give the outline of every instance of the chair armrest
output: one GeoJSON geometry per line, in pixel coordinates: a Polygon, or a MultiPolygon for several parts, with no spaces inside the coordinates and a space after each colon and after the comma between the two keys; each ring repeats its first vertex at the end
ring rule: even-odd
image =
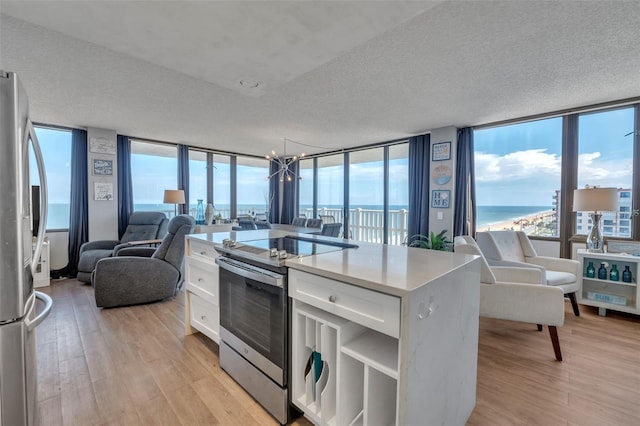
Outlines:
{"type": "Polygon", "coordinates": [[[118,250],[116,254],[117,257],[131,256],[138,257],[151,257],[155,252],[158,249],[154,247],[125,247],[118,250]]]}
{"type": "Polygon", "coordinates": [[[136,304],[159,300],[175,295],[178,281],[181,273],[169,263],[159,259],[139,257],[113,257],[100,260],[97,264],[92,277],[92,283],[95,289],[95,296],[97,307],[109,307],[136,304]]]}
{"type": "Polygon", "coordinates": [[[503,282],[523,283],[530,284],[536,284],[541,285],[545,284],[545,278],[544,271],[538,268],[524,267],[503,267],[498,266],[494,267],[491,267],[491,271],[495,274],[496,281],[503,282]]]}
{"type": "Polygon", "coordinates": [[[564,295],[562,289],[556,287],[530,284],[510,283],[499,282],[494,284],[487,284],[481,283],[480,290],[480,316],[500,319],[555,326],[562,326],[564,322],[564,295]]]}
{"type": "Polygon", "coordinates": [[[120,243],[118,240],[100,240],[98,241],[93,241],[82,244],[80,250],[80,254],[88,250],[98,250],[96,249],[105,250],[110,250],[120,243]]]}
{"type": "Polygon", "coordinates": [[[113,256],[118,256],[120,251],[124,248],[136,247],[141,246],[149,246],[153,245],[156,246],[162,242],[162,239],[151,239],[149,240],[145,240],[131,241],[119,244],[114,247],[114,251],[113,256]]]}
{"type": "Polygon", "coordinates": [[[541,266],[550,271],[554,271],[565,272],[573,274],[577,277],[579,276],[580,263],[578,261],[570,259],[558,258],[542,256],[527,258],[528,263],[541,266]]]}

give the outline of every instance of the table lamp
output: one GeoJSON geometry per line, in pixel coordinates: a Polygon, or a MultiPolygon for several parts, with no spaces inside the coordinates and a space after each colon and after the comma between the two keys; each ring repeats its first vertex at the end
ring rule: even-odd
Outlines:
{"type": "Polygon", "coordinates": [[[584,189],[578,189],[574,190],[573,201],[573,211],[588,211],[592,219],[592,227],[587,237],[587,250],[590,252],[600,253],[604,252],[604,239],[601,230],[601,223],[602,211],[617,211],[618,197],[618,192],[617,188],[586,188],[584,189]]]}
{"type": "Polygon", "coordinates": [[[163,202],[167,204],[174,204],[174,218],[177,214],[177,204],[185,204],[185,195],[184,190],[170,190],[168,189],[164,191],[164,197],[163,202]]]}

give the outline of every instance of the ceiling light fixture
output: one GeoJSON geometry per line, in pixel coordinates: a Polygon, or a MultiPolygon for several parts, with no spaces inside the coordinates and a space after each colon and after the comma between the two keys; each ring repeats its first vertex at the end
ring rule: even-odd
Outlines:
{"type": "Polygon", "coordinates": [[[278,170],[267,177],[266,179],[269,180],[276,175],[280,175],[279,179],[281,183],[285,181],[290,182],[295,178],[302,181],[302,177],[289,168],[290,166],[297,161],[305,156],[305,152],[299,155],[289,156],[287,154],[287,142],[299,143],[284,137],[284,151],[282,156],[278,155],[273,149],[270,154],[264,156],[266,159],[278,164],[278,170]]]}
{"type": "Polygon", "coordinates": [[[239,81],[239,83],[242,87],[250,89],[254,89],[258,87],[260,83],[257,81],[249,79],[243,79],[239,81]]]}

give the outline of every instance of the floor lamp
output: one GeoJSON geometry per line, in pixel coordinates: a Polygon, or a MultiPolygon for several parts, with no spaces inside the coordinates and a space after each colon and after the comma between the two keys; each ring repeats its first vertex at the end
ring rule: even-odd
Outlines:
{"type": "Polygon", "coordinates": [[[584,211],[591,212],[592,222],[592,227],[586,241],[588,251],[593,252],[600,253],[604,252],[604,238],[601,231],[601,212],[606,211],[617,211],[618,199],[618,192],[617,188],[588,188],[584,189],[578,189],[574,190],[573,201],[573,211],[584,211]]]}
{"type": "Polygon", "coordinates": [[[164,190],[164,197],[163,202],[167,204],[174,204],[174,217],[177,216],[177,204],[185,204],[185,195],[184,190],[164,190]]]}

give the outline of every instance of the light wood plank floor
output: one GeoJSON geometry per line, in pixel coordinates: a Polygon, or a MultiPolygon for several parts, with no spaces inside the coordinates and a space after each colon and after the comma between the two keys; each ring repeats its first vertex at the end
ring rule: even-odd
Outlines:
{"type": "MultiPolygon", "coordinates": [[[[91,287],[72,280],[61,280],[42,290],[52,296],[55,304],[51,315],[38,329],[38,424],[43,426],[70,425],[276,425],[275,421],[218,366],[218,346],[200,334],[184,336],[184,291],[172,300],[141,306],[101,310],[96,308],[91,287]]],[[[558,329],[564,361],[555,362],[547,330],[537,333],[535,325],[485,319],[481,319],[480,328],[477,403],[468,425],[639,425],[640,421],[640,318],[611,313],[606,318],[598,316],[595,309],[581,306],[582,316],[575,318],[567,301],[565,326],[558,329]]],[[[305,419],[297,419],[296,425],[310,425],[305,419]]]]}

